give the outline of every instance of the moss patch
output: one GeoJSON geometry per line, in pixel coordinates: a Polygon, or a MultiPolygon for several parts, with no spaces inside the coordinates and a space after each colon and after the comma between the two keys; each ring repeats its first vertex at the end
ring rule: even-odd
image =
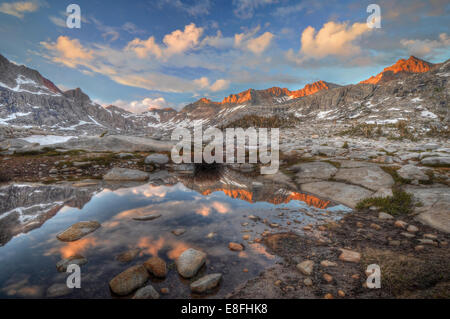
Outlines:
{"type": "Polygon", "coordinates": [[[380,197],[367,198],[361,201],[357,204],[356,209],[360,210],[368,208],[372,206],[379,208],[387,213],[394,215],[399,215],[408,214],[412,212],[413,206],[413,196],[410,194],[403,191],[397,190],[393,190],[393,196],[384,198],[380,197]]]}

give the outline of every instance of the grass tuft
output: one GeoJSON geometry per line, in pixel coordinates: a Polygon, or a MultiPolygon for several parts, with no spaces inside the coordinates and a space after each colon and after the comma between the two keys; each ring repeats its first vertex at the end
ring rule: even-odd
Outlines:
{"type": "Polygon", "coordinates": [[[411,213],[413,209],[413,196],[410,194],[403,191],[397,190],[393,190],[393,196],[384,198],[380,197],[374,197],[365,199],[361,201],[357,204],[356,209],[360,210],[368,208],[374,206],[378,208],[383,211],[392,215],[403,215],[411,213]]]}

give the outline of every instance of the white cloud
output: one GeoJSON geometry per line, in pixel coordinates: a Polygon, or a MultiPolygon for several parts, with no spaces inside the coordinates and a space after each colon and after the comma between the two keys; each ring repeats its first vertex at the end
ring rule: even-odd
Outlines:
{"type": "Polygon", "coordinates": [[[21,19],[23,18],[25,13],[29,13],[34,12],[38,10],[40,6],[40,3],[36,1],[19,1],[15,2],[8,2],[10,3],[5,2],[0,5],[0,12],[4,13],[5,14],[11,15],[21,19]]]}
{"type": "Polygon", "coordinates": [[[129,102],[121,100],[117,100],[111,104],[119,107],[131,112],[136,113],[141,113],[147,111],[151,109],[160,109],[168,107],[167,101],[162,97],[156,98],[145,98],[141,100],[137,100],[129,102]]]}
{"type": "Polygon", "coordinates": [[[350,26],[347,22],[341,23],[331,21],[324,24],[321,29],[317,31],[314,27],[309,26],[302,32],[301,39],[301,48],[299,54],[295,54],[292,49],[287,52],[287,58],[290,60],[300,64],[308,60],[319,60],[329,56],[332,56],[342,58],[347,58],[356,56],[361,53],[361,48],[356,41],[364,35],[373,29],[368,28],[367,23],[355,23],[350,26]]]}
{"type": "Polygon", "coordinates": [[[441,33],[438,39],[434,40],[424,39],[425,40],[417,39],[402,39],[400,42],[403,46],[407,48],[409,54],[421,57],[431,57],[439,51],[443,49],[447,49],[450,48],[450,37],[445,33],[441,33]]]}
{"type": "Polygon", "coordinates": [[[193,16],[206,15],[210,13],[211,4],[211,0],[200,0],[194,1],[194,4],[185,4],[183,1],[179,0],[163,0],[159,3],[162,5],[167,4],[175,7],[180,10],[184,11],[190,15],[193,16]]]}
{"type": "Polygon", "coordinates": [[[271,32],[266,32],[260,36],[256,38],[250,39],[247,44],[247,48],[252,52],[256,54],[260,54],[267,49],[271,42],[274,36],[271,32]]]}
{"type": "Polygon", "coordinates": [[[49,18],[51,22],[55,24],[57,26],[65,28],[67,25],[66,26],[66,21],[60,17],[52,16],[49,17],[49,18]]]}
{"type": "Polygon", "coordinates": [[[213,84],[210,84],[210,80],[206,77],[201,77],[201,78],[194,80],[194,82],[200,89],[207,90],[214,92],[221,91],[226,89],[229,87],[230,81],[224,79],[220,79],[216,80],[213,84]]]}

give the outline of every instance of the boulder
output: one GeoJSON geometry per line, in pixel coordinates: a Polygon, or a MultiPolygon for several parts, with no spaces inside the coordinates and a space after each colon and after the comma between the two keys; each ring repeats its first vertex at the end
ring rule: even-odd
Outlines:
{"type": "Polygon", "coordinates": [[[66,272],[68,266],[72,264],[77,264],[75,265],[81,266],[87,263],[88,262],[86,258],[80,255],[76,255],[66,258],[63,259],[58,262],[57,261],[56,267],[59,272],[66,272]]]}
{"type": "Polygon", "coordinates": [[[148,271],[152,274],[157,277],[162,278],[166,277],[167,273],[167,269],[165,261],[158,257],[151,257],[151,258],[147,260],[144,264],[144,265],[148,271]]]}
{"type": "Polygon", "coordinates": [[[186,250],[180,255],[176,261],[177,270],[182,277],[186,278],[190,278],[194,276],[203,265],[206,261],[206,253],[191,248],[186,250]]]}
{"type": "Polygon", "coordinates": [[[127,295],[137,289],[141,287],[148,281],[149,275],[146,269],[143,265],[137,265],[127,269],[113,278],[109,283],[111,290],[116,294],[122,296],[127,295]]]}
{"type": "Polygon", "coordinates": [[[424,173],[420,168],[414,165],[406,165],[398,170],[397,169],[397,174],[401,177],[405,179],[412,180],[424,181],[428,181],[429,180],[429,176],[424,173]]]}
{"type": "Polygon", "coordinates": [[[145,164],[151,164],[164,165],[168,163],[169,162],[169,158],[167,155],[163,154],[152,154],[148,156],[144,159],[145,164]]]}

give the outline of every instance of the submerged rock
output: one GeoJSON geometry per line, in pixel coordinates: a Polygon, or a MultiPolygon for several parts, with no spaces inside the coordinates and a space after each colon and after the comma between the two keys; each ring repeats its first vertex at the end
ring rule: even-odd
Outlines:
{"type": "Polygon", "coordinates": [[[73,291],[73,289],[68,288],[66,284],[54,284],[48,288],[46,296],[49,298],[55,298],[65,296],[72,293],[73,291]]]}
{"type": "Polygon", "coordinates": [[[83,221],[75,224],[71,226],[67,229],[57,235],[57,238],[62,241],[67,242],[75,241],[93,232],[98,229],[101,225],[101,224],[96,221],[83,221]]]}
{"type": "Polygon", "coordinates": [[[161,217],[161,214],[149,214],[151,215],[147,215],[134,217],[131,219],[138,221],[150,221],[158,218],[161,217]]]}
{"type": "Polygon", "coordinates": [[[57,262],[56,267],[59,272],[66,272],[68,266],[72,264],[77,264],[75,265],[81,266],[87,263],[88,261],[86,258],[80,255],[76,255],[60,260],[61,261],[57,262]]]}
{"type": "Polygon", "coordinates": [[[147,173],[142,171],[132,169],[122,168],[112,168],[108,173],[103,176],[103,179],[107,181],[144,181],[148,180],[149,177],[147,173]]]}
{"type": "Polygon", "coordinates": [[[190,287],[192,292],[201,293],[207,292],[207,291],[217,287],[222,277],[222,274],[218,273],[213,274],[207,275],[203,277],[192,283],[191,283],[190,287]]]}
{"type": "Polygon", "coordinates": [[[129,294],[138,288],[142,287],[145,284],[149,277],[149,275],[146,269],[143,265],[137,265],[127,269],[113,278],[109,283],[110,288],[115,294],[123,296],[129,294]]]}
{"type": "Polygon", "coordinates": [[[136,249],[131,249],[122,253],[119,254],[116,258],[118,261],[123,262],[129,262],[136,258],[139,254],[141,251],[141,249],[139,248],[134,248],[136,249]]]}
{"type": "Polygon", "coordinates": [[[182,277],[186,278],[190,278],[194,276],[203,265],[206,261],[206,253],[191,248],[186,250],[180,255],[176,261],[177,270],[182,277]]]}
{"type": "Polygon", "coordinates": [[[144,264],[144,265],[148,271],[152,274],[157,277],[162,278],[166,277],[167,273],[167,269],[165,261],[158,257],[151,257],[151,258],[147,260],[144,264]]]}
{"type": "Polygon", "coordinates": [[[242,245],[238,243],[230,242],[228,246],[230,250],[235,251],[242,251],[244,249],[243,245],[242,245]]]}
{"type": "Polygon", "coordinates": [[[139,289],[138,289],[133,297],[133,299],[159,299],[160,295],[159,294],[154,288],[152,285],[148,285],[139,289]]]}

